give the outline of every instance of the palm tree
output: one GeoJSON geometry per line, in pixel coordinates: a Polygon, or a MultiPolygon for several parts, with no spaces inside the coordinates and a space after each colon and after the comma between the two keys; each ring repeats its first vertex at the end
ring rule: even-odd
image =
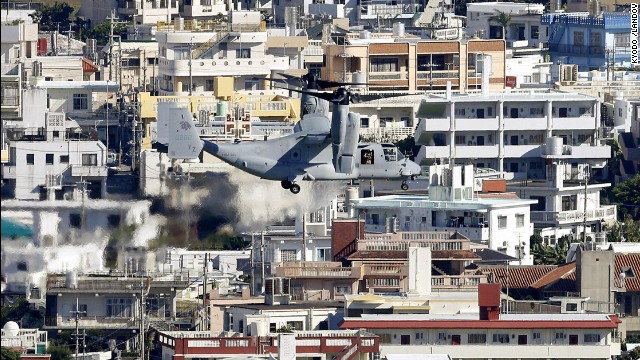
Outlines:
{"type": "Polygon", "coordinates": [[[491,22],[496,23],[502,27],[502,39],[505,40],[506,38],[506,31],[507,27],[511,24],[511,14],[506,12],[498,11],[496,15],[494,15],[489,18],[489,22],[491,22]]]}

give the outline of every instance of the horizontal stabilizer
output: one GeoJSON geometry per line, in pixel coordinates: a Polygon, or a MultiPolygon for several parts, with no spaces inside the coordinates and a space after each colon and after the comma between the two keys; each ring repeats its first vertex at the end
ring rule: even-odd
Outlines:
{"type": "Polygon", "coordinates": [[[173,107],[169,109],[170,118],[169,127],[169,144],[168,149],[169,157],[173,159],[191,159],[198,158],[203,148],[203,142],[200,138],[191,114],[186,108],[178,107],[173,107]]]}

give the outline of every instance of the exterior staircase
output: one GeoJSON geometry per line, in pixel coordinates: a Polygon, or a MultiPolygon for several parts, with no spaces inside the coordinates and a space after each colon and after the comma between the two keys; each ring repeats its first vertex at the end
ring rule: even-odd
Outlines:
{"type": "Polygon", "coordinates": [[[192,51],[192,58],[195,59],[201,58],[205,53],[215,46],[226,40],[230,35],[228,31],[218,31],[214,36],[204,43],[202,44],[192,51]]]}

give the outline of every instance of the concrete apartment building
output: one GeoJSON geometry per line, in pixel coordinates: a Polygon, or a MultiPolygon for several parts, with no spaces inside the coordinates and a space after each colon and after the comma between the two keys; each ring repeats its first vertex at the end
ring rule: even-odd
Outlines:
{"type": "Polygon", "coordinates": [[[489,77],[489,89],[498,91],[505,89],[505,45],[503,40],[478,40],[474,39],[455,41],[439,41],[423,40],[400,33],[388,38],[372,38],[361,32],[360,36],[351,34],[345,37],[346,45],[325,45],[326,65],[321,69],[322,79],[335,81],[358,82],[367,83],[369,91],[395,91],[444,90],[450,82],[451,88],[463,92],[482,88],[482,63],[492,63],[485,67],[489,77]]]}
{"type": "Polygon", "coordinates": [[[346,317],[341,325],[343,329],[364,329],[380,337],[380,356],[389,358],[397,354],[448,354],[451,358],[462,359],[488,359],[517,357],[521,359],[537,359],[543,354],[555,359],[607,359],[621,354],[618,330],[620,321],[616,315],[593,314],[500,314],[500,292],[498,284],[484,284],[479,287],[478,298],[479,314],[433,315],[403,314],[365,314],[353,317],[346,317]]]}

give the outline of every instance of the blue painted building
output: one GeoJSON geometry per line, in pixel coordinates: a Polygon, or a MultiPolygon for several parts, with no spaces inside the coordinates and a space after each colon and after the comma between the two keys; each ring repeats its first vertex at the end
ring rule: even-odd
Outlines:
{"type": "Polygon", "coordinates": [[[604,12],[599,16],[590,15],[586,13],[554,13],[542,15],[542,24],[547,26],[548,44],[548,51],[552,61],[556,64],[559,60],[564,64],[575,64],[579,66],[579,71],[597,70],[606,70],[607,60],[620,64],[629,63],[631,51],[630,42],[630,32],[631,24],[630,13],[616,12],[604,12]]]}

